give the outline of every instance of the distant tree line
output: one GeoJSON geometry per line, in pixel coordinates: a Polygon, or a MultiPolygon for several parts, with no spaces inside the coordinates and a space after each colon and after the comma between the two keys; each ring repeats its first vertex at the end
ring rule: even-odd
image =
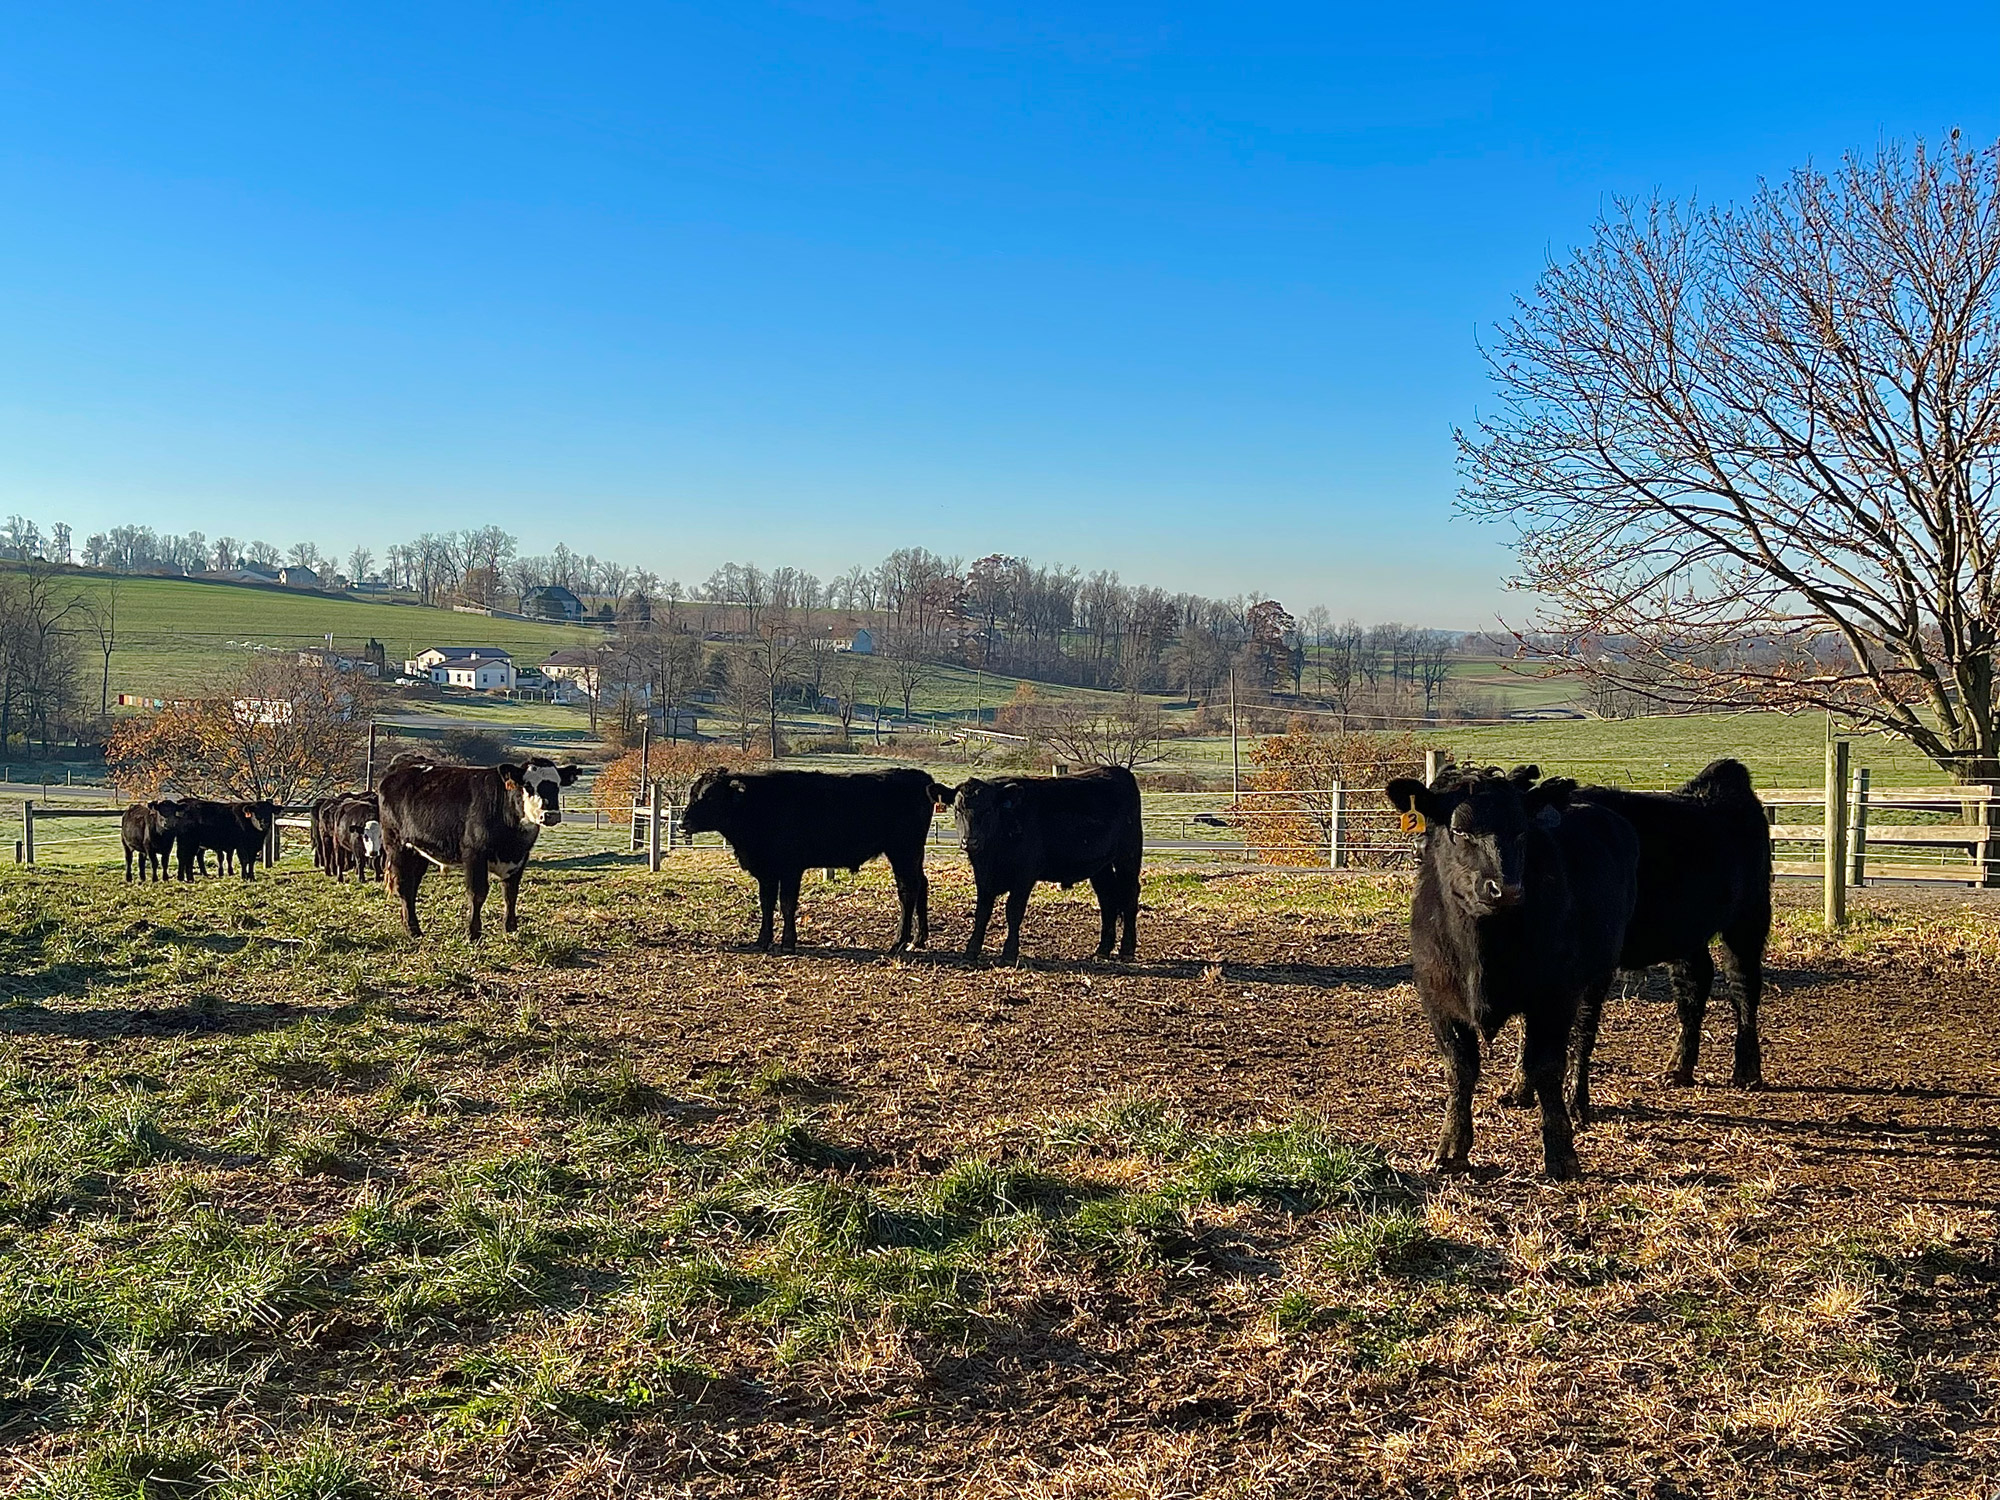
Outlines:
{"type": "MultiPolygon", "coordinates": [[[[341,563],[315,543],[275,544],[123,525],[85,538],[82,565],[119,573],[185,574],[292,566],[312,569],[326,587],[352,583],[405,592],[428,604],[462,603],[531,612],[542,605],[537,590],[567,588],[594,620],[616,624],[614,674],[647,686],[656,709],[669,715],[695,694],[727,704],[746,737],[755,722],[774,735],[781,705],[837,705],[848,724],[865,692],[908,713],[940,663],[1010,676],[1127,693],[1179,693],[1207,705],[1233,690],[1240,702],[1289,704],[1386,719],[1433,716],[1451,711],[1450,672],[1462,642],[1455,633],[1337,619],[1322,605],[1299,618],[1277,600],[1250,594],[1219,598],[1124,582],[1118,574],[992,553],[969,562],[916,547],[896,549],[874,566],[854,565],[828,581],[796,567],[727,562],[692,587],[647,569],[572,551],[560,542],[545,554],[520,554],[517,537],[497,526],[428,532],[376,552],[357,545],[341,563]],[[865,626],[875,635],[871,662],[859,663],[827,648],[865,626]]],[[[12,516],[0,532],[0,552],[18,561],[71,562],[72,531],[12,516]]]]}

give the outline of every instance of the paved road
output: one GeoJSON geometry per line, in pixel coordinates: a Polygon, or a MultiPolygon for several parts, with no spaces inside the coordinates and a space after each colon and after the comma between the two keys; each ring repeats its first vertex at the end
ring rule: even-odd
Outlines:
{"type": "Polygon", "coordinates": [[[0,782],[0,800],[12,800],[32,798],[38,801],[61,799],[122,801],[115,789],[99,785],[65,785],[59,779],[48,783],[13,781],[0,782]]]}

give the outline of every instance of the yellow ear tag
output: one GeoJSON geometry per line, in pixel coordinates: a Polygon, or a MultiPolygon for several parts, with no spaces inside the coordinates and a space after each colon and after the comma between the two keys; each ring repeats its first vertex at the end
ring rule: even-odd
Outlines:
{"type": "Polygon", "coordinates": [[[1424,831],[1427,825],[1424,815],[1415,809],[1402,812],[1400,820],[1401,831],[1405,833],[1420,833],[1424,831]]]}

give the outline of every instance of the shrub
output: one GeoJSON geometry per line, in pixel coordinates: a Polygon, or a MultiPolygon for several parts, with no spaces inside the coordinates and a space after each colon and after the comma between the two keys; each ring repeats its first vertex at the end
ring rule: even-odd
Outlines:
{"type": "MultiPolygon", "coordinates": [[[[652,777],[663,782],[663,795],[683,801],[689,786],[703,770],[726,763],[728,757],[711,745],[682,742],[670,742],[652,746],[650,766],[652,777]]],[[[590,793],[595,806],[609,810],[630,809],[643,797],[641,751],[632,750],[610,762],[597,775],[590,793]]]]}
{"type": "Polygon", "coordinates": [[[1246,799],[1240,818],[1245,838],[1264,862],[1282,865],[1323,865],[1328,855],[1329,785],[1337,779],[1346,790],[1348,811],[1342,839],[1350,864],[1383,864],[1407,846],[1395,824],[1363,800],[1359,808],[1371,815],[1356,818],[1357,799],[1364,799],[1398,776],[1422,776],[1426,747],[1415,735],[1360,732],[1326,734],[1296,719],[1283,734],[1263,738],[1252,745],[1250,788],[1261,795],[1246,799]]]}
{"type": "Polygon", "coordinates": [[[446,731],[437,740],[437,750],[442,759],[463,765],[492,766],[512,759],[512,751],[505,738],[495,731],[471,727],[457,727],[446,731]]]}

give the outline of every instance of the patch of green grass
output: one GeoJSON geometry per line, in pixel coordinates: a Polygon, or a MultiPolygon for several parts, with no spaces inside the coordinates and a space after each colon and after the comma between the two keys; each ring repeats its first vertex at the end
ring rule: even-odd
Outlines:
{"type": "Polygon", "coordinates": [[[71,1087],[13,1066],[0,1080],[0,1217],[34,1220],[100,1195],[122,1174],[150,1163],[173,1147],[159,1128],[153,1101],[140,1090],[127,1086],[93,1084],[71,1087]]]}

